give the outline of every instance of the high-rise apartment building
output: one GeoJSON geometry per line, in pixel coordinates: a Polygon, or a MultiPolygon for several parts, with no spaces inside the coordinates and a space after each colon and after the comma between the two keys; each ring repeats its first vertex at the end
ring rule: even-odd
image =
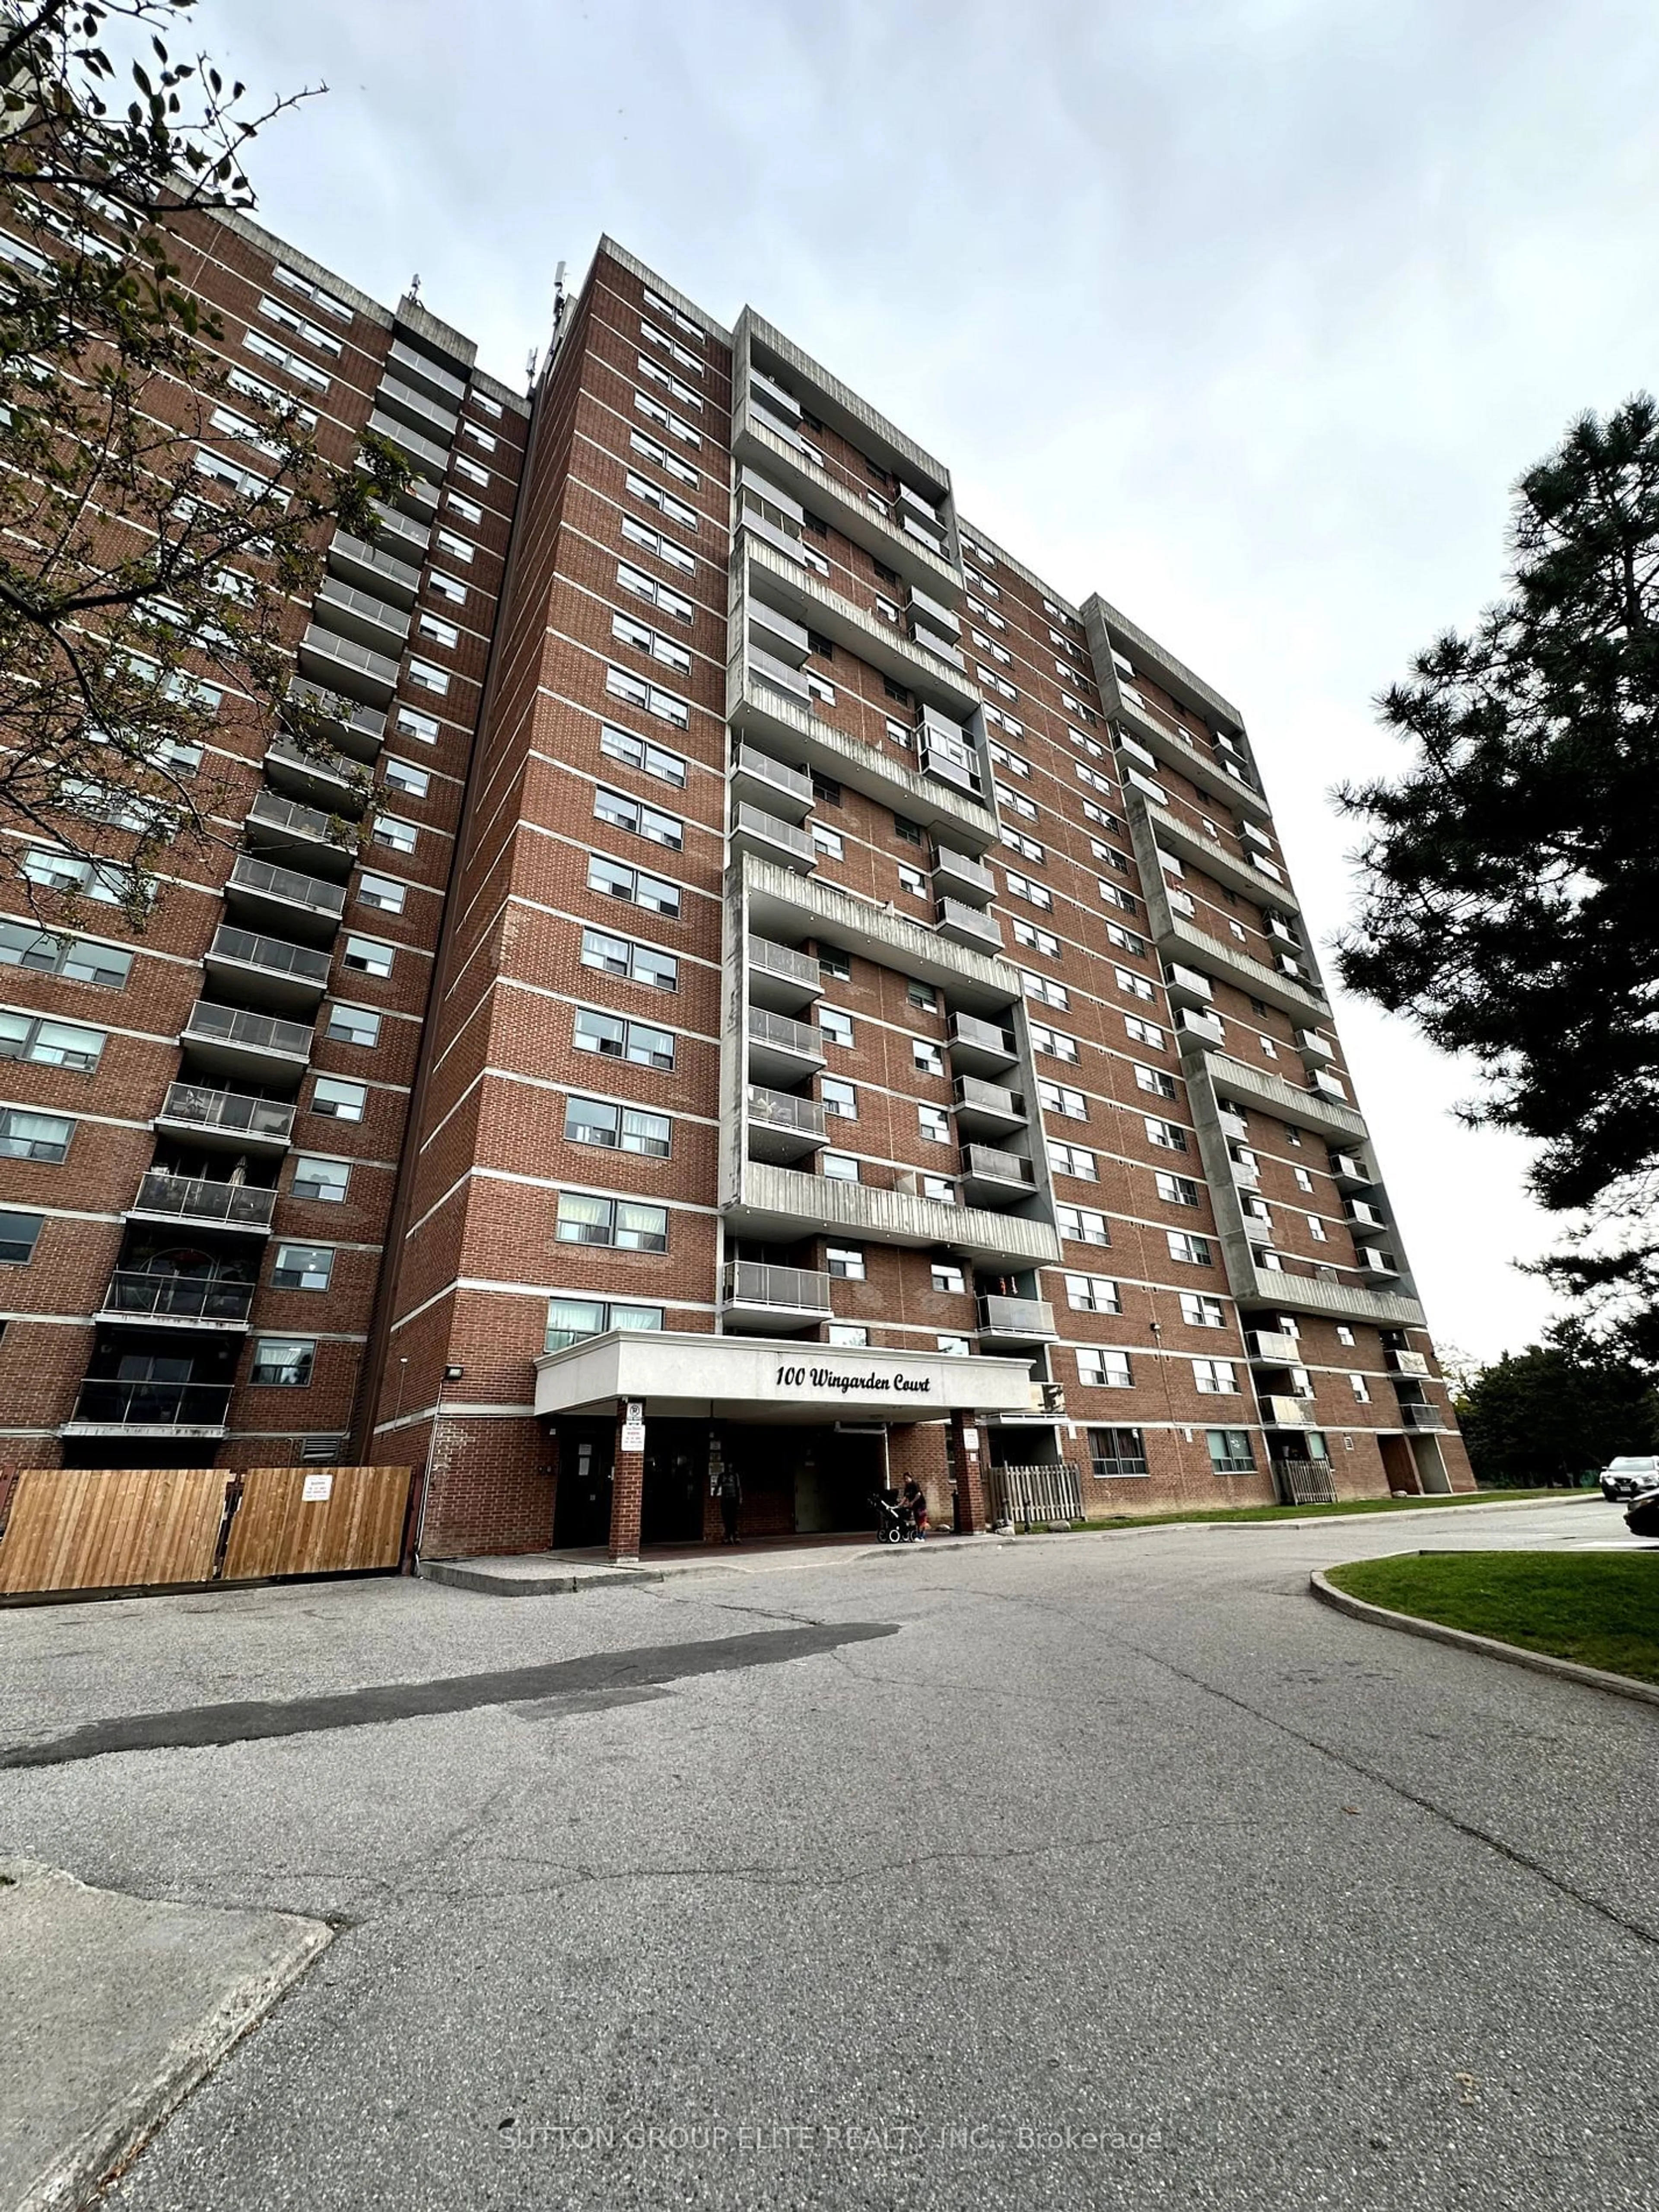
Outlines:
{"type": "Polygon", "coordinates": [[[528,401],[477,370],[472,345],[410,298],[389,311],[247,222],[201,223],[184,273],[220,316],[224,349],[318,410],[336,459],[371,424],[400,446],[416,472],[372,546],[337,537],[313,605],[292,610],[296,682],[329,701],[344,759],[373,767],[377,791],[361,838],[340,834],[344,780],[270,731],[262,757],[225,760],[239,851],[168,880],[148,933],[0,921],[4,1463],[118,1466],[360,1458],[415,1466],[425,1554],[698,1540],[720,1524],[713,1486],[735,1468],[749,1534],[867,1528],[871,1491],[915,1475],[940,1518],[972,1528],[1006,1503],[1056,1515],[1467,1487],[1472,1480],[1239,710],[1100,596],[1075,606],[958,514],[950,470],[750,308],[728,329],[607,240],[528,401]]]}

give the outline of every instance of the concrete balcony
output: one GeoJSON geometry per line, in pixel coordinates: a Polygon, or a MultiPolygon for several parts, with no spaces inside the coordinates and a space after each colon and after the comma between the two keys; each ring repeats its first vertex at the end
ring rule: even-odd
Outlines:
{"type": "Polygon", "coordinates": [[[1001,1344],[1016,1347],[1056,1340],[1057,1334],[1052,1306],[1041,1299],[988,1294],[977,1298],[977,1333],[981,1347],[988,1349],[1001,1344]]]}
{"type": "Polygon", "coordinates": [[[802,1082],[821,1070],[826,1059],[822,1033],[814,1026],[752,1006],[749,1008],[746,1028],[749,1077],[764,1087],[802,1082]]]}
{"type": "Polygon", "coordinates": [[[1273,1242],[1273,1229],[1271,1217],[1265,1212],[1259,1214],[1250,1210],[1248,1205],[1240,1211],[1244,1234],[1255,1245],[1270,1247],[1273,1242]]]}
{"type": "Polygon", "coordinates": [[[278,795],[319,811],[325,817],[360,818],[371,796],[371,784],[351,761],[338,754],[308,754],[288,737],[273,737],[264,755],[265,772],[278,795]]]}
{"type": "Polygon", "coordinates": [[[997,1074],[1018,1063],[1018,1049],[1012,1030],[972,1015],[956,1013],[951,1017],[947,1037],[952,1070],[957,1073],[997,1074]]]}
{"type": "Polygon", "coordinates": [[[397,447],[420,471],[441,483],[447,471],[450,457],[447,445],[414,429],[398,417],[377,406],[372,410],[368,427],[397,447]]]}
{"type": "Polygon", "coordinates": [[[386,373],[375,394],[375,406],[395,417],[398,422],[432,441],[440,450],[447,451],[459,430],[459,416],[454,407],[404,380],[386,373]]]}
{"type": "MultiPolygon", "coordinates": [[[[806,624],[761,600],[750,597],[744,600],[743,619],[751,653],[758,659],[769,657],[799,673],[812,650],[806,624]]],[[[803,678],[801,691],[804,696],[808,691],[803,678]]]]}
{"type": "Polygon", "coordinates": [[[1313,984],[1296,981],[1173,915],[1167,928],[1156,929],[1158,948],[1167,960],[1188,960],[1210,975],[1220,975],[1239,989],[1297,1018],[1328,1012],[1313,984]]]}
{"type": "Polygon", "coordinates": [[[1218,752],[1202,746],[1187,732],[1167,722],[1146,703],[1120,692],[1119,714],[1123,728],[1162,763],[1200,789],[1210,793],[1229,807],[1267,819],[1271,816],[1267,802],[1244,771],[1226,761],[1218,752]]]}
{"type": "Polygon", "coordinates": [[[292,1081],[309,1062],[314,1038],[313,1026],[203,1000],[193,1006],[179,1039],[191,1064],[213,1073],[255,1081],[292,1081]]]}
{"type": "Polygon", "coordinates": [[[824,1107],[816,1100],[750,1084],[747,1088],[746,1101],[749,1158],[777,1164],[791,1164],[812,1155],[827,1143],[824,1107]]]}
{"type": "Polygon", "coordinates": [[[449,372],[401,339],[394,337],[388,349],[386,368],[406,385],[418,388],[450,410],[459,409],[466,392],[465,380],[449,372]]]}
{"type": "Polygon", "coordinates": [[[780,940],[809,937],[941,989],[954,1009],[985,1014],[997,1013],[1018,1001],[1021,986],[1016,969],[980,951],[959,946],[933,928],[826,880],[797,874],[750,856],[742,861],[750,925],[759,933],[780,940]]]}
{"type": "Polygon", "coordinates": [[[262,1236],[269,1233],[276,1195],[275,1188],[210,1178],[179,1176],[164,1170],[151,1170],[144,1175],[133,1205],[126,1210],[129,1219],[180,1222],[230,1229],[262,1236]]]}
{"type": "Polygon", "coordinates": [[[246,1328],[255,1285],[213,1277],[155,1273],[142,1270],[118,1270],[111,1279],[99,1317],[103,1322],[233,1332],[246,1328]]]}
{"type": "Polygon", "coordinates": [[[1204,1068],[1217,1091],[1249,1110],[1266,1111],[1291,1126],[1312,1129],[1339,1140],[1363,1139],[1367,1134],[1364,1120],[1351,1107],[1328,1100],[1317,1092],[1303,1090],[1264,1070],[1255,1068],[1217,1053],[1205,1057],[1204,1068]]]}
{"type": "Polygon", "coordinates": [[[1253,1163],[1230,1158],[1230,1171],[1232,1182],[1237,1189],[1248,1193],[1255,1193],[1260,1189],[1260,1173],[1258,1165],[1253,1163]]]}
{"type": "Polygon", "coordinates": [[[741,656],[728,667],[727,717],[736,732],[769,751],[777,751],[866,795],[891,811],[915,822],[937,842],[973,854],[984,854],[998,842],[995,815],[969,789],[963,793],[910,767],[880,742],[872,743],[839,728],[816,711],[811,699],[762,682],[741,656]]]}
{"type": "Polygon", "coordinates": [[[1231,852],[1207,835],[1144,795],[1138,795],[1134,804],[1143,809],[1158,848],[1201,870],[1215,883],[1259,902],[1270,895],[1275,906],[1288,911],[1300,911],[1295,898],[1285,887],[1279,872],[1273,869],[1272,884],[1264,879],[1265,872],[1253,858],[1231,852]]]}
{"type": "Polygon", "coordinates": [[[424,567],[430,545],[432,525],[404,514],[379,501],[372,501],[375,517],[373,543],[389,550],[409,565],[424,567]]]}
{"type": "Polygon", "coordinates": [[[1305,1064],[1310,1067],[1327,1065],[1335,1058],[1335,1048],[1332,1039],[1316,1030],[1301,1029],[1297,1031],[1296,1040],[1297,1049],[1305,1064]]]}
{"type": "Polygon", "coordinates": [[[1395,1256],[1374,1244],[1364,1243],[1356,1245],[1356,1256],[1358,1263],[1367,1274],[1387,1279],[1395,1279],[1402,1273],[1395,1256]]]}
{"type": "Polygon", "coordinates": [[[1390,1371],[1400,1376],[1421,1379],[1430,1379],[1431,1370],[1426,1355],[1407,1349],[1390,1349],[1386,1355],[1386,1362],[1390,1371]]]}
{"type": "Polygon", "coordinates": [[[327,572],[347,585],[375,595],[379,599],[405,609],[414,606],[420,586],[420,569],[386,548],[371,544],[344,532],[337,532],[327,551],[327,572]]]}
{"type": "Polygon", "coordinates": [[[176,1438],[219,1438],[225,1433],[231,1384],[183,1382],[128,1382],[88,1379],[82,1383],[73,1415],[62,1431],[65,1437],[152,1435],[176,1438]]]}
{"type": "Polygon", "coordinates": [[[734,857],[749,856],[775,864],[805,876],[817,867],[817,856],[811,835],[790,823],[741,801],[733,806],[729,834],[730,850],[734,857]]]}
{"type": "Polygon", "coordinates": [[[153,1126],[158,1130],[187,1135],[197,1147],[240,1153],[269,1155],[283,1153],[289,1144],[297,1109],[295,1103],[175,1080],[170,1086],[153,1126]]]}
{"type": "Polygon", "coordinates": [[[1244,1142],[1248,1140],[1249,1132],[1248,1121],[1224,1102],[1218,1102],[1218,1123],[1223,1135],[1229,1141],[1244,1142]]]}
{"type": "Polygon", "coordinates": [[[810,773],[788,765],[749,744],[738,746],[732,764],[730,788],[732,799],[799,826],[805,820],[814,804],[814,792],[810,773]]]}
{"type": "Polygon", "coordinates": [[[765,541],[748,535],[744,542],[745,595],[775,607],[792,621],[825,637],[856,659],[912,690],[922,702],[939,704],[959,720],[972,713],[981,699],[977,686],[939,653],[926,648],[836,590],[811,569],[787,560],[765,541]]]}
{"type": "Polygon", "coordinates": [[[240,1002],[283,1014],[313,1013],[327,988],[331,957],[326,951],[221,924],[204,957],[204,972],[214,983],[240,1002]]]}
{"type": "Polygon", "coordinates": [[[1251,1330],[1245,1334],[1248,1356],[1251,1364],[1270,1367],[1288,1367],[1297,1364],[1300,1358],[1298,1339],[1279,1331],[1251,1330]]]}
{"type": "Polygon", "coordinates": [[[960,642],[962,624],[954,611],[913,585],[908,595],[907,609],[913,634],[930,633],[952,646],[960,642]]]}
{"type": "Polygon", "coordinates": [[[963,1196],[969,1205],[992,1206],[1018,1203],[1036,1194],[1035,1164],[1028,1158],[980,1143],[969,1143],[962,1147],[962,1169],[959,1182],[963,1196]]]}
{"type": "Polygon", "coordinates": [[[1327,1102],[1345,1105],[1349,1102],[1346,1088],[1339,1079],[1325,1069],[1315,1068],[1309,1073],[1310,1089],[1327,1102]]]}
{"type": "Polygon", "coordinates": [[[971,1073],[956,1075],[953,1089],[956,1123],[959,1136],[979,1135],[1004,1136],[1027,1124],[1028,1116],[1024,1096],[971,1073]]]}
{"type": "Polygon", "coordinates": [[[1262,1425],[1272,1428],[1304,1428],[1313,1425],[1313,1418],[1306,1403],[1298,1398],[1279,1395],[1261,1395],[1259,1400],[1262,1425]]]}
{"type": "Polygon", "coordinates": [[[299,643],[295,658],[303,674],[320,684],[383,709],[395,692],[399,670],[399,661],[314,623],[309,626],[299,643]]]}
{"type": "Polygon", "coordinates": [[[1172,1006],[1206,1015],[1212,1005],[1213,993],[1209,977],[1189,966],[1170,962],[1165,968],[1165,985],[1172,1006]]]}
{"type": "Polygon", "coordinates": [[[749,996],[754,1006],[787,1013],[799,1013],[823,995],[821,969],[816,957],[750,933],[746,941],[749,996]]]}
{"type": "Polygon", "coordinates": [[[330,574],[320,581],[313,602],[313,623],[337,636],[354,641],[383,656],[398,660],[407,644],[412,623],[409,613],[373,592],[358,588],[330,574]]]}
{"type": "Polygon", "coordinates": [[[1383,1236],[1389,1232],[1389,1224],[1379,1209],[1368,1201],[1350,1198],[1344,1205],[1344,1219],[1355,1238],[1368,1238],[1383,1236]]]}
{"type": "Polygon", "coordinates": [[[1339,1188],[1345,1190],[1369,1188],[1378,1180],[1363,1160],[1353,1155],[1344,1152],[1332,1152],[1329,1156],[1329,1170],[1339,1188]]]}
{"type": "Polygon", "coordinates": [[[1220,1017],[1212,1012],[1204,1012],[1191,1005],[1178,1005],[1175,1013],[1175,1026],[1181,1049],[1213,1049],[1224,1046],[1225,1036],[1224,1025],[1220,1017]]]}
{"type": "MultiPolygon", "coordinates": [[[[322,720],[327,738],[352,759],[371,764],[378,756],[384,737],[386,718],[383,704],[379,706],[346,696],[320,683],[296,676],[289,687],[289,711],[302,708],[322,720]]],[[[339,640],[328,640],[326,632],[316,632],[319,654],[325,643],[339,644],[339,640]]],[[[393,668],[392,682],[395,686],[396,672],[393,668]]]]}
{"type": "Polygon", "coordinates": [[[725,1330],[765,1334],[794,1334],[831,1319],[830,1277],[824,1273],[737,1260],[725,1263],[720,1274],[720,1317],[725,1330]]]}
{"type": "Polygon", "coordinates": [[[1425,1402],[1407,1402],[1402,1401],[1399,1407],[1403,1425],[1408,1430],[1421,1431],[1444,1431],[1449,1425],[1444,1410],[1437,1405],[1425,1402]]]}
{"type": "Polygon", "coordinates": [[[1317,1276],[1258,1267],[1241,1279],[1229,1262],[1230,1286],[1239,1304],[1297,1315],[1308,1314],[1349,1322],[1360,1322],[1389,1328],[1424,1326],[1423,1309],[1413,1297],[1381,1291],[1331,1276],[1317,1276]]]}
{"type": "Polygon", "coordinates": [[[1058,1263],[1061,1251],[1057,1232],[1048,1220],[949,1204],[903,1189],[847,1182],[753,1161],[744,1163],[740,1188],[723,1202],[728,1223],[738,1233],[778,1238],[846,1232],[863,1240],[916,1249],[936,1249],[1002,1272],[1058,1263]]]}
{"type": "Polygon", "coordinates": [[[942,897],[955,898],[970,905],[985,906],[995,896],[996,881],[991,868],[980,860],[940,846],[935,852],[933,872],[935,891],[942,897]]]}
{"type": "Polygon", "coordinates": [[[238,855],[223,890],[227,905],[249,921],[272,924],[276,928],[319,943],[331,941],[343,915],[345,898],[344,886],[313,875],[285,868],[247,854],[238,855]]]}
{"type": "Polygon", "coordinates": [[[244,822],[244,834],[250,848],[282,861],[296,860],[341,878],[349,874],[357,855],[358,826],[329,812],[267,790],[257,793],[244,822]]]}
{"type": "Polygon", "coordinates": [[[936,908],[936,927],[940,936],[957,944],[980,948],[993,953],[1000,953],[1004,948],[1000,925],[990,914],[946,896],[938,902],[936,908]]]}

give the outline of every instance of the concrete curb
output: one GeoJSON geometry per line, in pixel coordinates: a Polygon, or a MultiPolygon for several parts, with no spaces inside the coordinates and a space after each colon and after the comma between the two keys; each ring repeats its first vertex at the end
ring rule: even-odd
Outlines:
{"type": "Polygon", "coordinates": [[[1353,1618],[1377,1626],[1480,1654],[1490,1658],[1601,1690],[1638,1702],[1659,1707],[1659,1686],[1571,1662],[1414,1615],[1402,1613],[1355,1597],[1330,1583],[1325,1572],[1316,1570],[1310,1576],[1310,1591],[1316,1600],[1353,1618]]]}
{"type": "MultiPolygon", "coordinates": [[[[188,1908],[94,1888],[42,1862],[0,1860],[8,1891],[54,1916],[115,1915],[119,1928],[154,1929],[162,1945],[170,1929],[220,1920],[257,1942],[260,1955],[220,1990],[204,2011],[167,2027],[160,2053],[143,2061],[149,2069],[86,2116],[76,2116],[74,2134],[24,2181],[21,2194],[9,2196],[3,2212],[75,2212],[132,2160],[178,2106],[244,2036],[259,2023],[332,1940],[334,1931],[326,1923],[295,1915],[188,1908]]],[[[20,2019],[16,2031],[28,2043],[50,2044],[50,2025],[34,2039],[20,2019]]]]}

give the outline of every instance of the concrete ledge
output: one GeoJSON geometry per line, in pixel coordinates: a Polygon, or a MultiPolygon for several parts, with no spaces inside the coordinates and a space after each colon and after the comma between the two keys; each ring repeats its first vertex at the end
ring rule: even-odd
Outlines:
{"type": "Polygon", "coordinates": [[[448,1586],[498,1596],[535,1596],[579,1592],[584,1589],[658,1583],[665,1579],[664,1570],[636,1566],[573,1566],[550,1559],[545,1554],[455,1560],[420,1561],[416,1569],[418,1577],[448,1586]]]}
{"type": "Polygon", "coordinates": [[[1316,1570],[1310,1576],[1310,1592],[1319,1601],[1358,1620],[1473,1652],[1547,1675],[1606,1691],[1637,1702],[1659,1706],[1659,1686],[1480,1635],[1418,1616],[1402,1613],[1359,1599],[1332,1584],[1324,1572],[1316,1570]]]}
{"type": "Polygon", "coordinates": [[[66,1873],[36,1862],[0,1860],[0,2063],[6,2078],[7,2127],[0,2133],[0,2212],[73,2212],[133,2157],[173,2109],[301,1976],[332,1938],[326,1923],[284,1913],[185,1906],[89,1887],[66,1873]]]}

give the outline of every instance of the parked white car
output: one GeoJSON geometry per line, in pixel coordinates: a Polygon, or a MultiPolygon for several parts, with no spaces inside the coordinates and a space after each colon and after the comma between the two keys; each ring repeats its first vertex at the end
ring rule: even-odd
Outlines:
{"type": "Polygon", "coordinates": [[[1603,1497],[1610,1502],[1631,1499],[1650,1490],[1659,1489],[1659,1455],[1615,1456],[1598,1476],[1603,1497]]]}

